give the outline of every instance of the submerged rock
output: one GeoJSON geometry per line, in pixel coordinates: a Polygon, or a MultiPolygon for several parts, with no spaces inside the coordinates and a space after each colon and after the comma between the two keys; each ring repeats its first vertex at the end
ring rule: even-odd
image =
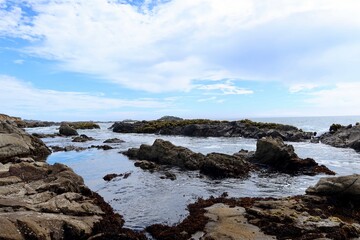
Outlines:
{"type": "Polygon", "coordinates": [[[32,157],[38,161],[45,161],[46,158],[51,152],[41,140],[27,133],[21,129],[14,125],[7,122],[0,121],[0,162],[4,163],[13,161],[15,157],[32,157]]]}
{"type": "Polygon", "coordinates": [[[71,127],[67,124],[62,124],[59,129],[59,131],[60,135],[69,136],[74,136],[79,135],[77,131],[73,128],[71,127]]]}
{"type": "Polygon", "coordinates": [[[103,142],[104,143],[122,143],[126,141],[116,138],[111,138],[113,139],[108,139],[103,142]]]}
{"type": "Polygon", "coordinates": [[[258,140],[255,154],[252,162],[262,165],[270,167],[270,168],[284,173],[293,174],[316,175],[316,174],[323,173],[331,175],[336,174],[325,166],[317,164],[314,159],[309,158],[303,159],[299,158],[295,152],[293,146],[285,144],[282,139],[278,138],[267,137],[258,140]]]}

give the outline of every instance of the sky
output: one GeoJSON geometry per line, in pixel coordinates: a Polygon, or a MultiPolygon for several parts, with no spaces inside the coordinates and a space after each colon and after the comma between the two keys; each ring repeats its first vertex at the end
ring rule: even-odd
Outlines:
{"type": "Polygon", "coordinates": [[[56,120],[97,120],[156,119],[167,114],[187,118],[234,119],[261,117],[326,116],[360,115],[360,20],[359,16],[360,1],[352,0],[188,0],[0,0],[0,112],[25,119],[56,120]]]}

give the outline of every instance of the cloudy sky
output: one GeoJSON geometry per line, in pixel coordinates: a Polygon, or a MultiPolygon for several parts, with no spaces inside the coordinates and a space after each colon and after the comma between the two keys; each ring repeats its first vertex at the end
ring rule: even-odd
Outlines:
{"type": "Polygon", "coordinates": [[[91,120],[154,119],[166,115],[174,115],[186,118],[228,119],[250,117],[360,115],[360,0],[195,0],[0,0],[0,112],[28,119],[59,120],[91,120]]]}

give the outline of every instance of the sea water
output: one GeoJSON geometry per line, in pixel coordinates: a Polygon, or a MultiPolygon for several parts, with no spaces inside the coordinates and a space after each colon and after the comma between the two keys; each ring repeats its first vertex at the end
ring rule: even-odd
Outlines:
{"type": "MultiPolygon", "coordinates": [[[[150,173],[134,166],[134,162],[119,152],[132,147],[138,147],[142,144],[152,144],[156,138],[161,138],[170,141],[174,144],[186,147],[196,152],[206,153],[215,152],[233,154],[242,149],[251,150],[256,150],[256,140],[241,138],[200,138],[176,136],[166,136],[150,134],[129,134],[115,133],[108,129],[113,123],[100,123],[101,129],[87,130],[79,130],[79,134],[85,134],[97,140],[84,143],[72,143],[70,137],[44,138],[44,142],[49,146],[62,146],[73,145],[81,147],[88,147],[92,145],[103,145],[103,141],[110,138],[120,138],[126,142],[112,145],[114,149],[106,151],[94,149],[77,152],[59,152],[51,154],[47,160],[50,164],[57,162],[65,164],[73,168],[75,172],[82,176],[87,186],[101,195],[113,207],[115,211],[124,216],[127,227],[138,231],[154,223],[174,224],[182,220],[187,214],[186,206],[200,198],[207,198],[211,196],[218,196],[225,192],[231,197],[279,197],[303,194],[308,187],[315,184],[324,175],[312,176],[291,176],[284,174],[253,173],[248,179],[232,179],[214,180],[206,178],[200,178],[198,171],[182,171],[176,168],[169,169],[169,171],[176,174],[176,180],[162,179],[163,172],[150,173]],[[105,182],[102,177],[110,173],[127,173],[132,173],[128,178],[116,178],[109,182],[105,182]]],[[[360,154],[351,149],[335,148],[327,145],[302,142],[300,143],[288,143],[293,145],[297,154],[303,158],[309,157],[326,166],[336,172],[338,176],[356,173],[360,173],[360,154]]],[[[293,125],[304,130],[322,133],[326,131],[332,123],[339,123],[344,125],[353,124],[360,121],[360,117],[317,117],[311,118],[305,117],[303,118],[278,118],[254,119],[254,121],[273,122],[293,125]]],[[[49,133],[57,132],[56,126],[41,128],[27,129],[28,132],[49,133]]]]}

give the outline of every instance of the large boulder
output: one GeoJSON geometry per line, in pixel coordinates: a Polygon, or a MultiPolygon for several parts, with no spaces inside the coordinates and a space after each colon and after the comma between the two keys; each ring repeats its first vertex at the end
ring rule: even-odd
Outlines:
{"type": "Polygon", "coordinates": [[[59,133],[62,135],[67,136],[75,136],[79,135],[77,131],[75,131],[77,130],[71,127],[67,124],[62,124],[59,129],[59,133]]]}
{"type": "MultiPolygon", "coordinates": [[[[240,156],[231,155],[216,153],[212,153],[205,156],[200,153],[196,153],[184,147],[173,145],[171,142],[160,139],[156,139],[152,146],[145,144],[141,145],[139,149],[135,148],[131,148],[123,153],[132,159],[145,160],[162,165],[168,165],[177,167],[188,170],[198,170],[202,173],[213,178],[218,178],[231,177],[240,178],[247,177],[249,172],[251,169],[251,164],[246,161],[240,156]]],[[[142,166],[141,162],[136,162],[135,164],[140,167],[142,166]]],[[[157,167],[152,166],[153,169],[157,167]]]]}
{"type": "Polygon", "coordinates": [[[7,122],[0,121],[0,162],[4,163],[13,161],[17,158],[22,158],[31,157],[38,161],[44,161],[51,152],[41,140],[27,133],[21,129],[11,123],[7,122]]]}
{"type": "Polygon", "coordinates": [[[290,174],[296,174],[315,175],[319,173],[323,173],[333,175],[336,174],[325,166],[317,164],[314,159],[309,158],[303,159],[299,158],[295,152],[293,146],[285,144],[281,138],[264,137],[264,138],[258,140],[255,155],[252,161],[260,165],[263,165],[269,167],[274,170],[290,174]]]}
{"type": "Polygon", "coordinates": [[[334,147],[346,148],[347,147],[352,148],[357,151],[360,152],[360,125],[352,126],[350,125],[346,127],[337,124],[333,124],[330,128],[328,132],[320,136],[320,139],[322,143],[333,146],[334,147]]]}
{"type": "Polygon", "coordinates": [[[354,175],[326,178],[321,178],[317,184],[313,187],[309,187],[306,191],[308,194],[328,196],[346,196],[351,198],[360,199],[360,175],[354,173],[354,175]]]}
{"type": "Polygon", "coordinates": [[[195,153],[188,149],[184,147],[178,146],[173,145],[171,142],[160,139],[156,139],[152,146],[142,144],[139,149],[130,149],[123,153],[133,159],[152,161],[159,164],[176,166],[182,168],[191,170],[195,170],[199,169],[202,164],[204,160],[204,155],[200,153],[195,153]]]}

